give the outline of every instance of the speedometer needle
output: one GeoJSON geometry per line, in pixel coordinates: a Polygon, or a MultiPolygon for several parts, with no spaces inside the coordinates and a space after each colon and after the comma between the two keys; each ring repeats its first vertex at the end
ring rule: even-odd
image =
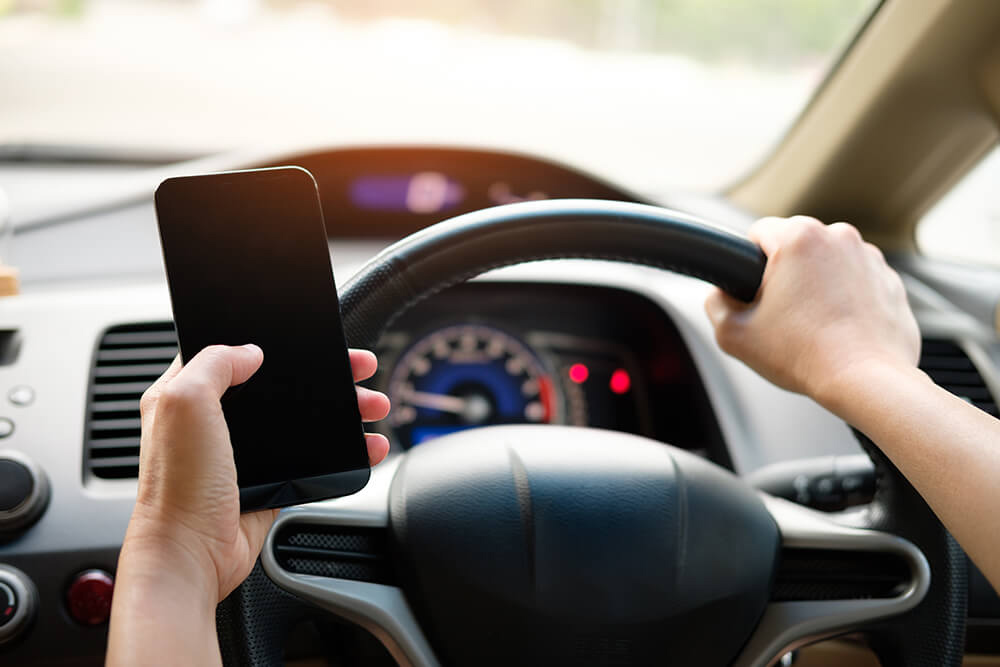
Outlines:
{"type": "Polygon", "coordinates": [[[411,391],[403,399],[417,406],[458,414],[466,413],[468,401],[466,399],[444,394],[416,391],[411,391]]]}
{"type": "Polygon", "coordinates": [[[455,397],[450,395],[416,391],[412,391],[403,396],[403,400],[417,406],[457,414],[466,422],[471,424],[482,423],[490,417],[492,410],[490,402],[486,397],[474,394],[466,398],[455,397]]]}

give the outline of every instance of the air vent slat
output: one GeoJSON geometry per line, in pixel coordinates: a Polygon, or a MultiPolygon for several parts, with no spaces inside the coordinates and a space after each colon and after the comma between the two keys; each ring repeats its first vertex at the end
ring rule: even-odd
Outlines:
{"type": "Polygon", "coordinates": [[[96,415],[100,415],[111,412],[121,412],[126,411],[131,412],[139,410],[139,400],[110,400],[105,402],[95,403],[91,406],[92,413],[96,415]]]}
{"type": "Polygon", "coordinates": [[[134,466],[138,468],[139,459],[138,454],[134,456],[125,456],[101,458],[96,458],[91,461],[91,467],[96,469],[103,468],[125,467],[134,466]]]}
{"type": "Polygon", "coordinates": [[[970,359],[965,358],[953,357],[932,356],[922,355],[920,361],[919,366],[926,371],[963,371],[978,374],[970,359]]]}
{"type": "Polygon", "coordinates": [[[127,365],[104,367],[99,366],[95,368],[94,377],[98,380],[106,378],[116,378],[151,377],[155,378],[162,374],[170,364],[168,363],[161,363],[159,364],[149,364],[127,365]]]}
{"type": "Polygon", "coordinates": [[[938,384],[959,387],[983,387],[983,381],[980,375],[976,372],[936,371],[926,371],[938,384]]]}
{"type": "Polygon", "coordinates": [[[85,474],[107,479],[135,479],[138,473],[140,421],[139,402],[142,394],[168,366],[177,353],[175,333],[172,322],[154,322],[114,327],[106,331],[99,343],[91,378],[90,401],[88,408],[88,437],[85,443],[85,474]]]}
{"type": "Polygon", "coordinates": [[[138,437],[123,437],[119,438],[107,438],[99,440],[90,440],[88,444],[92,451],[90,456],[94,457],[101,456],[98,450],[104,450],[124,448],[130,448],[138,450],[140,442],[138,437]]]}
{"type": "Polygon", "coordinates": [[[101,349],[112,349],[120,347],[139,348],[146,346],[169,346],[176,347],[176,335],[172,327],[169,331],[158,331],[115,333],[110,332],[105,335],[101,345],[101,349]]]}
{"type": "Polygon", "coordinates": [[[994,416],[998,416],[998,409],[996,401],[975,365],[962,348],[955,341],[944,339],[925,338],[922,343],[922,350],[919,366],[936,384],[994,416]]]}
{"type": "Polygon", "coordinates": [[[132,418],[103,419],[96,416],[91,420],[91,430],[136,430],[140,428],[141,424],[140,417],[132,418]]]}
{"type": "Polygon", "coordinates": [[[134,394],[138,399],[146,389],[150,386],[151,382],[129,382],[125,383],[112,383],[92,386],[92,393],[95,400],[100,396],[113,395],[129,395],[134,394]]]}
{"type": "Polygon", "coordinates": [[[177,349],[176,345],[162,347],[136,348],[131,348],[104,350],[99,351],[97,358],[99,363],[132,362],[146,360],[170,360],[177,354],[177,349]]]}

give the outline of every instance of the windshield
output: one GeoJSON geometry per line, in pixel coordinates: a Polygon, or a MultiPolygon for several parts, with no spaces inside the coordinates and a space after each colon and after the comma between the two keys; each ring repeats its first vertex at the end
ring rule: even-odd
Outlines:
{"type": "Polygon", "coordinates": [[[592,169],[638,188],[718,189],[743,175],[781,137],[871,10],[874,0],[774,0],[736,3],[725,0],[440,0],[319,1],[275,0],[13,0],[0,3],[0,143],[56,144],[199,152],[280,145],[387,142],[469,144],[527,151],[592,169]]]}
{"type": "Polygon", "coordinates": [[[916,240],[921,251],[932,257],[966,263],[1000,266],[1000,193],[996,185],[1000,176],[1000,146],[996,146],[972,169],[925,215],[916,228],[916,240]]]}

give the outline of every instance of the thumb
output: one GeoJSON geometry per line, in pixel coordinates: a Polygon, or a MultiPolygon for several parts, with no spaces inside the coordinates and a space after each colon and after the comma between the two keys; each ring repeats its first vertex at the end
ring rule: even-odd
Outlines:
{"type": "Polygon", "coordinates": [[[216,345],[205,348],[194,357],[183,367],[174,381],[197,383],[210,389],[216,398],[221,397],[228,387],[244,383],[255,373],[263,362],[263,353],[259,347],[252,344],[235,347],[216,345]]]}

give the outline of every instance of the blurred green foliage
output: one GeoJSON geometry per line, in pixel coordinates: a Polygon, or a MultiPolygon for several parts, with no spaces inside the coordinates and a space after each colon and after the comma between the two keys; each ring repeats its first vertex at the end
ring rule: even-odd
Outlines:
{"type": "MultiPolygon", "coordinates": [[[[589,48],[680,52],[708,60],[735,60],[761,63],[794,60],[806,60],[829,54],[831,50],[844,45],[875,5],[877,0],[365,0],[328,0],[339,14],[361,20],[389,16],[403,16],[474,25],[491,31],[559,37],[589,48]]],[[[296,0],[272,0],[277,4],[291,4],[296,0]]]]}
{"type": "Polygon", "coordinates": [[[650,0],[649,4],[654,6],[655,34],[649,38],[660,48],[665,47],[710,58],[751,58],[757,60],[777,60],[791,58],[808,58],[828,53],[844,43],[866,17],[873,2],[869,0],[650,0]]]}
{"type": "Polygon", "coordinates": [[[35,0],[31,1],[21,0],[0,0],[0,18],[18,12],[43,12],[53,16],[74,18],[82,15],[84,8],[85,0],[35,0]]]}

